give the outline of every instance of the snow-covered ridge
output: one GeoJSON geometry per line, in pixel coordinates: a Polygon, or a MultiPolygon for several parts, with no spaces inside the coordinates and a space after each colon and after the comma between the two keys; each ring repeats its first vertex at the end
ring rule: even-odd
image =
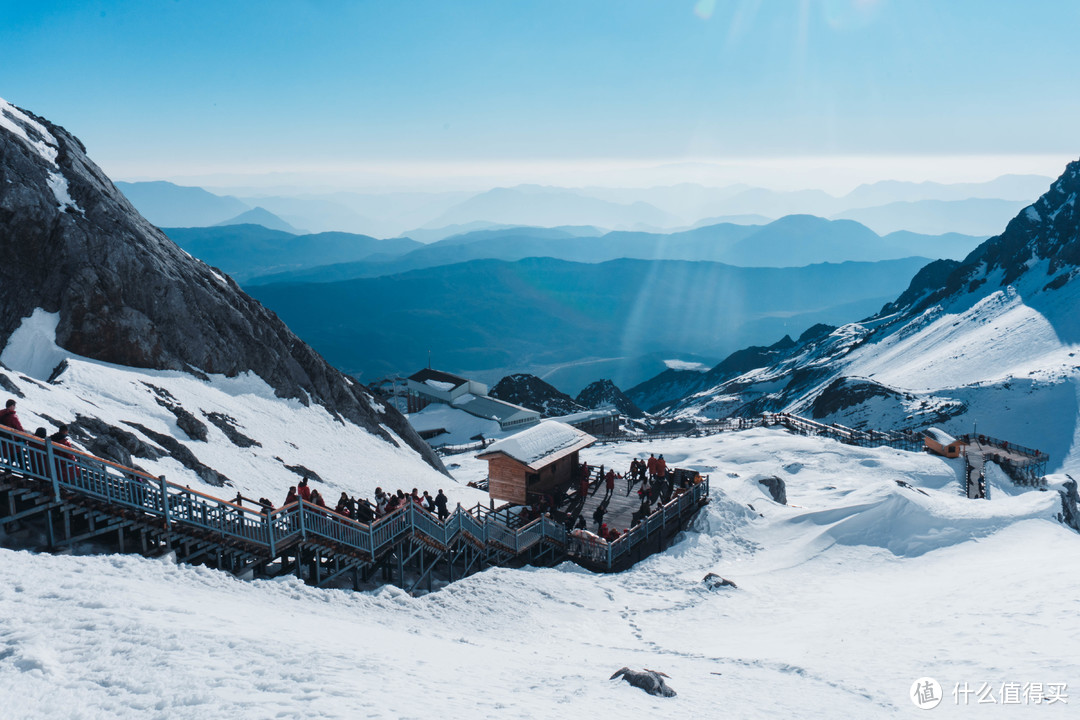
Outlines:
{"type": "Polygon", "coordinates": [[[273,388],[251,371],[232,377],[209,375],[202,379],[186,372],[134,369],[77,356],[55,345],[57,315],[38,310],[20,326],[0,355],[0,384],[6,397],[16,397],[23,426],[32,432],[38,425],[51,431],[60,421],[73,426],[73,438],[79,448],[98,455],[118,443],[132,454],[130,458],[106,457],[219,497],[240,494],[253,499],[265,496],[280,505],[289,487],[307,475],[329,501],[342,492],[372,498],[375,487],[429,490],[433,495],[443,487],[452,501],[470,505],[487,498],[482,493],[460,486],[428,465],[404,443],[392,444],[349,422],[342,422],[320,405],[279,397],[273,388]],[[211,474],[160,443],[163,436],[172,438],[200,464],[215,471],[211,474]],[[216,484],[222,477],[230,486],[223,488],[216,484]],[[201,428],[202,439],[190,436],[201,428]]]}
{"type": "Polygon", "coordinates": [[[2,98],[0,98],[0,127],[12,133],[21,140],[47,163],[56,169],[48,173],[47,183],[57,200],[61,211],[71,208],[79,212],[83,212],[70,196],[67,179],[63,175],[57,161],[59,151],[57,139],[41,124],[2,98]]]}

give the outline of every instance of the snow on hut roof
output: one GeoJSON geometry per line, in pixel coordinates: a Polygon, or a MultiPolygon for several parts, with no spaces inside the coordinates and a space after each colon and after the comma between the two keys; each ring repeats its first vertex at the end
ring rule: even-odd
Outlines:
{"type": "Polygon", "coordinates": [[[552,461],[588,446],[595,442],[595,438],[581,430],[557,421],[546,420],[533,427],[494,443],[477,457],[483,459],[495,453],[502,453],[528,466],[533,470],[552,461]]]}
{"type": "Polygon", "coordinates": [[[956,442],[956,438],[953,437],[939,428],[931,427],[924,431],[924,435],[929,437],[941,445],[946,446],[956,442]]]}

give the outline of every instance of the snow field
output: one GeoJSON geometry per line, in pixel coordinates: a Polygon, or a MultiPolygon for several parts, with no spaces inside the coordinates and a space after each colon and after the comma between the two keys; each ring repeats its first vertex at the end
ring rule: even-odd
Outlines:
{"type": "MultiPolygon", "coordinates": [[[[1080,567],[1080,538],[1054,521],[1057,493],[994,489],[990,502],[961,498],[954,464],[940,458],[888,449],[867,449],[762,429],[704,438],[599,446],[583,452],[588,461],[623,469],[634,455],[663,454],[670,464],[710,473],[714,499],[675,545],[621,574],[596,576],[568,563],[551,569],[491,569],[416,599],[391,586],[370,593],[311,589],[294,580],[244,582],[213,570],[127,556],[75,557],[0,551],[0,610],[8,619],[0,632],[0,694],[17,717],[282,718],[693,717],[893,717],[920,713],[906,696],[913,680],[926,675],[939,679],[948,697],[935,713],[947,717],[988,710],[956,707],[950,694],[955,682],[1069,682],[1080,672],[1074,579],[1080,567]],[[678,698],[654,698],[608,676],[623,665],[666,671],[678,698]],[[756,479],[777,474],[786,481],[790,506],[774,503],[756,479]],[[708,571],[733,579],[739,589],[707,590],[700,581],[708,571]],[[900,479],[927,493],[899,486],[900,479]]],[[[1062,717],[1068,707],[997,708],[1008,716],[1062,717]]],[[[482,472],[482,462],[459,455],[461,483],[482,472]]]]}

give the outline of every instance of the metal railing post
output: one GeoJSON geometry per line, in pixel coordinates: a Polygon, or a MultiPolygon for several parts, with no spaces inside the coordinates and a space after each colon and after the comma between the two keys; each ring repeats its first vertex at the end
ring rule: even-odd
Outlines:
{"type": "Polygon", "coordinates": [[[298,497],[297,501],[298,505],[298,511],[299,525],[301,537],[302,540],[306,540],[306,529],[304,521],[304,500],[298,497]]]}
{"type": "Polygon", "coordinates": [[[46,459],[48,470],[48,475],[52,483],[54,494],[54,500],[60,501],[59,477],[59,469],[56,465],[53,447],[53,442],[48,437],[45,441],[46,455],[46,459]]]}
{"type": "Polygon", "coordinates": [[[266,520],[268,542],[271,561],[275,556],[275,542],[273,528],[273,520],[272,515],[274,511],[268,508],[264,511],[265,522],[266,520]]]}

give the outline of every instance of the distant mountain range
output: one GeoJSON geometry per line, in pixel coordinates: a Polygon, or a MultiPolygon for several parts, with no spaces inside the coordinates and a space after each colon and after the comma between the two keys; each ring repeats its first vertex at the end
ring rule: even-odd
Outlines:
{"type": "Polygon", "coordinates": [[[818,190],[779,191],[740,185],[717,188],[692,184],[647,188],[566,188],[524,185],[469,192],[308,193],[292,195],[250,194],[250,190],[224,191],[220,197],[200,188],[186,188],[163,182],[118,184],[131,201],[158,226],[180,227],[214,225],[259,206],[294,227],[320,231],[349,231],[377,237],[408,235],[425,243],[465,231],[503,226],[541,226],[590,225],[611,230],[673,231],[719,222],[758,223],[793,214],[811,214],[823,217],[858,219],[882,234],[895,230],[988,235],[987,221],[964,203],[972,199],[1029,203],[1049,186],[1050,177],[1011,175],[983,183],[942,184],[887,181],[861,186],[840,198],[818,190]],[[913,205],[891,207],[899,201],[913,205]],[[850,214],[865,209],[864,216],[850,214]]]}
{"type": "Polygon", "coordinates": [[[844,211],[833,216],[857,221],[880,233],[888,233],[903,230],[921,233],[938,234],[960,227],[974,235],[988,236],[997,232],[1021,209],[1029,204],[1031,200],[966,199],[953,201],[933,200],[901,201],[879,206],[861,208],[844,211]]]}
{"type": "Polygon", "coordinates": [[[422,246],[409,238],[381,240],[366,236],[347,233],[325,233],[298,235],[253,224],[230,224],[230,225],[199,228],[164,228],[166,235],[187,252],[205,262],[226,272],[239,282],[245,282],[255,275],[300,270],[315,264],[330,262],[345,262],[382,257],[394,257],[422,246]]]}
{"type": "MultiPolygon", "coordinates": [[[[513,367],[521,371],[591,358],[625,359],[630,364],[642,356],[666,353],[669,358],[688,352],[716,358],[743,346],[788,333],[799,333],[819,322],[835,324],[876,312],[887,299],[896,295],[926,260],[915,258],[868,263],[821,264],[798,268],[740,268],[709,262],[622,260],[588,264],[545,258],[515,261],[477,260],[387,276],[330,283],[265,285],[247,288],[339,368],[371,378],[392,372],[409,372],[427,363],[428,350],[433,352],[441,368],[475,374],[489,369],[513,367]]],[[[620,376],[619,383],[636,384],[647,375],[620,376]]],[[[615,376],[611,363],[590,378],[615,376]]]]}
{"type": "MultiPolygon", "coordinates": [[[[623,258],[720,262],[746,267],[790,267],[817,263],[855,261],[867,262],[916,256],[961,259],[983,239],[959,235],[928,236],[905,232],[881,237],[863,225],[849,220],[832,221],[812,216],[788,216],[764,226],[721,224],[672,233],[610,232],[593,238],[580,234],[593,229],[520,227],[469,232],[415,248],[395,257],[371,258],[356,262],[313,267],[262,276],[247,271],[247,285],[281,282],[332,282],[364,277],[376,277],[478,259],[520,260],[529,257],[550,257],[577,262],[595,263],[623,258]]],[[[318,262],[313,254],[310,263],[318,262]]]]}
{"type": "Polygon", "coordinates": [[[297,235],[304,232],[294,227],[281,218],[262,207],[256,207],[227,220],[214,224],[218,226],[249,225],[258,225],[273,230],[277,230],[297,235]]]}
{"type": "Polygon", "coordinates": [[[249,205],[234,197],[216,195],[198,187],[186,187],[163,181],[147,182],[125,182],[119,181],[114,184],[145,218],[158,227],[183,227],[216,225],[251,209],[249,205]]]}

